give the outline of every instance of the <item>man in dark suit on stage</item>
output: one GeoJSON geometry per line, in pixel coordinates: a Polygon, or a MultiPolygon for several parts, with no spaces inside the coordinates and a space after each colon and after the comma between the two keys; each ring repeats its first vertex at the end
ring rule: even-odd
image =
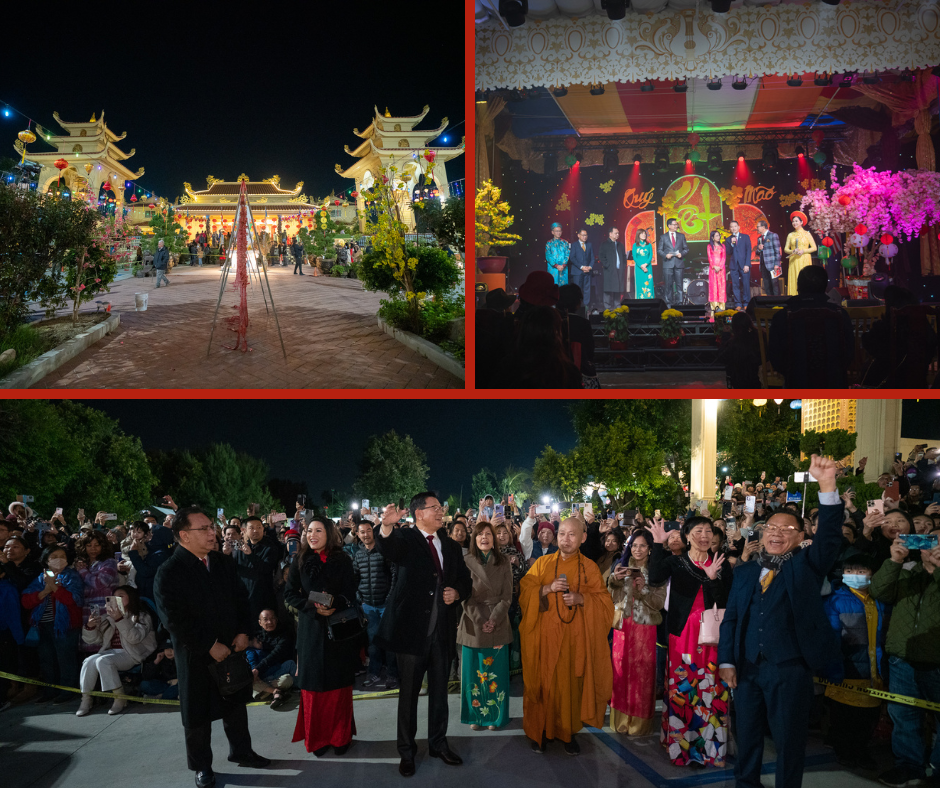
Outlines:
{"type": "Polygon", "coordinates": [[[824,610],[820,587],[838,557],[842,539],[843,505],[836,487],[836,463],[830,459],[813,455],[809,471],[819,484],[818,527],[809,547],[800,549],[805,536],[803,519],[793,512],[778,511],[768,519],[756,559],[737,565],[720,633],[718,653],[720,678],[734,691],[738,752],[734,768],[737,788],[760,788],[765,719],[769,724],[777,755],[776,788],[800,788],[802,781],[810,711],[813,699],[813,675],[839,653],[838,641],[824,610]]]}
{"type": "Polygon", "coordinates": [[[684,234],[679,231],[679,223],[677,219],[672,218],[667,221],[667,230],[660,239],[657,248],[657,254],[663,268],[665,296],[666,303],[670,307],[682,302],[682,275],[684,264],[684,260],[689,254],[689,248],[684,234]]]}
{"type": "Polygon", "coordinates": [[[757,244],[757,249],[761,264],[761,275],[765,295],[781,295],[783,279],[782,272],[778,276],[774,276],[775,268],[782,268],[781,247],[779,237],[776,233],[769,231],[769,226],[765,220],[757,221],[759,236],[757,244]]]}
{"type": "Polygon", "coordinates": [[[239,579],[234,559],[218,551],[216,532],[211,520],[197,506],[178,510],[173,520],[172,528],[177,545],[171,556],[157,570],[154,587],[157,612],[170,634],[175,657],[188,766],[195,774],[197,788],[209,788],[216,783],[212,768],[211,725],[213,720],[222,719],[231,750],[228,760],[242,766],[259,768],[269,765],[271,761],[253,752],[249,733],[246,705],[251,699],[252,684],[223,698],[209,671],[211,662],[221,662],[233,652],[243,652],[248,647],[248,634],[256,628],[250,614],[247,588],[239,579]]]}
{"type": "Polygon", "coordinates": [[[571,244],[569,263],[569,282],[579,286],[582,291],[582,300],[585,310],[590,313],[591,306],[593,267],[595,261],[592,244],[588,240],[587,230],[582,228],[578,233],[576,241],[571,244]]]}
{"type": "Polygon", "coordinates": [[[391,504],[383,511],[381,527],[376,530],[376,549],[390,562],[398,566],[397,576],[389,595],[375,642],[379,647],[397,654],[400,684],[398,704],[397,744],[401,758],[399,771],[402,776],[414,776],[415,768],[418,697],[425,672],[428,678],[428,698],[429,756],[442,759],[447,765],[459,765],[463,760],[448,747],[446,736],[448,717],[448,670],[455,653],[459,600],[470,598],[472,581],[459,544],[439,532],[443,524],[443,508],[433,492],[422,492],[411,499],[410,509],[415,521],[415,528],[398,528],[394,525],[409,513],[391,504]]]}
{"type": "Polygon", "coordinates": [[[620,300],[626,292],[626,284],[627,256],[624,244],[619,241],[619,231],[615,226],[609,229],[608,239],[601,244],[599,255],[599,260],[603,269],[603,305],[605,309],[614,309],[620,305],[620,300]]]}
{"type": "Polygon", "coordinates": [[[741,233],[738,221],[732,220],[729,225],[731,234],[726,241],[726,249],[727,267],[731,277],[734,304],[737,309],[743,310],[750,300],[750,268],[752,248],[750,238],[747,234],[741,233]]]}

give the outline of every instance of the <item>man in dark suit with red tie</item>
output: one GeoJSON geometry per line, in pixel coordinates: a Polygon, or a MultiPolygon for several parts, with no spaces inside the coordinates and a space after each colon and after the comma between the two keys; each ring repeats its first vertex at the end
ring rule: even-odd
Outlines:
{"type": "Polygon", "coordinates": [[[659,240],[657,254],[663,268],[665,296],[666,302],[670,307],[682,302],[682,274],[684,266],[684,259],[688,257],[689,251],[685,235],[679,231],[679,223],[677,219],[672,218],[667,221],[667,231],[659,240]]]}
{"type": "Polygon", "coordinates": [[[397,528],[396,523],[409,513],[391,504],[383,511],[381,527],[376,530],[376,548],[389,562],[398,565],[396,578],[388,597],[375,642],[379,647],[397,654],[400,684],[398,703],[397,745],[401,759],[398,772],[406,777],[414,776],[415,768],[418,697],[425,672],[428,678],[428,700],[429,756],[442,759],[448,765],[461,765],[462,759],[448,747],[446,737],[448,714],[448,670],[456,651],[456,631],[460,600],[469,598],[472,591],[471,575],[464,561],[461,546],[440,531],[443,524],[443,509],[434,492],[423,492],[411,498],[410,509],[415,521],[415,528],[397,528]]]}
{"type": "Polygon", "coordinates": [[[729,225],[731,234],[726,242],[727,268],[731,275],[734,306],[741,311],[746,307],[750,299],[750,275],[749,277],[752,249],[750,237],[746,234],[741,232],[739,223],[733,219],[729,225]]]}

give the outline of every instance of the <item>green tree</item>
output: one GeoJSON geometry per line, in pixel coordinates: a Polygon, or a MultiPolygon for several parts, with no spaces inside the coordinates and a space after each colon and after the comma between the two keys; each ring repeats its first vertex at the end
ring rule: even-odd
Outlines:
{"type": "Polygon", "coordinates": [[[339,237],[346,237],[340,233],[344,229],[331,218],[329,207],[320,207],[314,214],[314,228],[311,230],[306,227],[302,227],[297,234],[307,256],[336,259],[334,240],[339,237]]]}
{"type": "Polygon", "coordinates": [[[587,481],[587,474],[581,470],[573,452],[566,454],[557,451],[547,445],[535,461],[532,474],[533,494],[532,499],[540,503],[542,496],[547,494],[559,500],[580,500],[582,490],[587,481]]]}
{"type": "Polygon", "coordinates": [[[426,489],[429,470],[425,452],[417,446],[409,435],[400,436],[394,429],[381,435],[373,435],[367,440],[359,466],[359,474],[353,486],[354,496],[369,499],[374,506],[382,507],[403,497],[407,504],[414,495],[426,489]]]}
{"type": "Polygon", "coordinates": [[[453,246],[463,253],[465,249],[465,202],[463,198],[455,198],[451,197],[442,207],[439,200],[428,200],[412,204],[416,219],[416,228],[418,232],[429,232],[433,234],[441,246],[453,246]]]}
{"type": "Polygon", "coordinates": [[[159,204],[155,206],[149,226],[153,233],[141,237],[141,246],[143,250],[155,253],[158,241],[163,240],[166,248],[173,254],[180,254],[186,251],[188,243],[188,232],[183,226],[172,206],[159,204]]]}
{"type": "Polygon", "coordinates": [[[503,472],[498,484],[498,492],[508,500],[508,496],[512,494],[515,504],[521,507],[524,500],[531,497],[532,479],[531,471],[525,469],[509,466],[503,472]]]}
{"type": "Polygon", "coordinates": [[[807,430],[800,436],[799,443],[800,452],[807,457],[813,454],[823,455],[837,461],[841,461],[849,457],[856,450],[857,433],[851,433],[843,429],[834,429],[829,431],[819,432],[812,430],[807,430]]]}
{"type": "MultiPolygon", "coordinates": [[[[717,428],[717,450],[718,468],[729,467],[728,473],[735,480],[759,481],[761,472],[765,471],[771,480],[776,476],[787,477],[794,469],[799,456],[800,423],[798,415],[785,404],[778,408],[768,406],[756,407],[748,399],[724,402],[719,408],[717,428]]],[[[694,491],[705,497],[711,496],[712,491],[694,491]]],[[[719,472],[721,480],[727,474],[719,472]]]]}
{"type": "Polygon", "coordinates": [[[471,484],[472,496],[472,501],[471,506],[476,507],[480,499],[488,495],[500,495],[499,484],[496,474],[488,468],[484,466],[480,471],[473,475],[471,484]]]}

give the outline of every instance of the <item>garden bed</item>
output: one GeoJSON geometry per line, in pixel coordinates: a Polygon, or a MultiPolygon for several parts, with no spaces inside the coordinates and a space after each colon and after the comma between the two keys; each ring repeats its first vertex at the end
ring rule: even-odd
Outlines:
{"type": "Polygon", "coordinates": [[[103,312],[78,315],[78,321],[73,324],[71,316],[64,316],[34,324],[20,327],[13,337],[15,343],[23,343],[25,352],[22,357],[17,350],[17,360],[0,369],[0,388],[28,388],[111,332],[119,325],[120,315],[103,312]]]}
{"type": "Polygon", "coordinates": [[[465,380],[465,371],[463,362],[437,345],[413,333],[394,327],[379,316],[378,324],[381,329],[400,342],[461,380],[465,380]]]}

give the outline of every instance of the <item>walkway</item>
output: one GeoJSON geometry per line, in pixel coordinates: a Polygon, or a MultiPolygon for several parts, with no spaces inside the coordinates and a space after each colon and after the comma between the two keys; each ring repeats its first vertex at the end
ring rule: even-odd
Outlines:
{"type": "Polygon", "coordinates": [[[383,294],[366,292],[356,280],[293,275],[291,268],[274,268],[269,275],[288,358],[283,358],[273,315],[266,314],[257,280],[248,293],[249,320],[248,353],[225,350],[235,339],[223,320],[233,314],[237,300],[230,284],[223,298],[211,353],[207,356],[212,317],[219,291],[219,269],[183,267],[171,271],[170,286],[154,290],[154,278],[123,280],[112,285],[111,293],[98,297],[112,302],[112,311],[121,313],[121,328],[44,379],[35,388],[190,388],[194,389],[373,388],[463,388],[464,383],[384,333],[377,326],[376,312],[383,294]],[[135,295],[138,291],[149,294],[148,311],[135,312],[135,295]]]}

